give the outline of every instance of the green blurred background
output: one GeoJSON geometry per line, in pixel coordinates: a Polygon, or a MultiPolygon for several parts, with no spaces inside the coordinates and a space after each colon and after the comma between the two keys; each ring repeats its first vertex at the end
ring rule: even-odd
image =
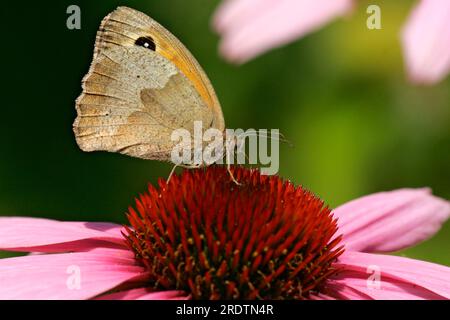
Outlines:
{"type": "MultiPolygon", "coordinates": [[[[74,101],[81,91],[80,83],[91,62],[95,34],[102,18],[119,5],[126,5],[147,13],[173,32],[195,55],[209,76],[221,101],[227,125],[231,128],[278,128],[295,146],[281,145],[280,175],[312,190],[333,207],[365,194],[398,188],[430,186],[436,195],[450,199],[450,79],[431,87],[416,87],[406,81],[399,39],[399,33],[414,0],[359,1],[354,14],[331,24],[299,41],[264,55],[245,65],[238,67],[227,64],[217,53],[218,37],[210,28],[211,16],[219,2],[210,0],[70,1],[4,1],[0,13],[2,28],[2,92],[0,180],[0,215],[33,216],[69,220],[126,222],[124,213],[136,195],[145,190],[148,182],[154,183],[158,177],[167,177],[173,165],[151,161],[146,161],[108,153],[83,153],[77,147],[72,131],[72,123],[75,117],[74,101]],[[380,4],[382,11],[382,30],[367,30],[365,10],[369,4],[380,4]],[[66,25],[66,8],[73,3],[81,7],[82,30],[67,30],[66,25]]],[[[398,254],[450,265],[450,222],[433,239],[398,254]]]]}

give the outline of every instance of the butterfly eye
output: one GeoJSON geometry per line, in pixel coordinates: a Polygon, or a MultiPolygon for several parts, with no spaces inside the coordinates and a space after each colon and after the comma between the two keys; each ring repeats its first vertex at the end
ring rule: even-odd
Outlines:
{"type": "Polygon", "coordinates": [[[154,40],[149,36],[145,36],[147,37],[142,37],[138,38],[135,42],[135,44],[151,50],[154,51],[156,50],[156,46],[154,40]]]}

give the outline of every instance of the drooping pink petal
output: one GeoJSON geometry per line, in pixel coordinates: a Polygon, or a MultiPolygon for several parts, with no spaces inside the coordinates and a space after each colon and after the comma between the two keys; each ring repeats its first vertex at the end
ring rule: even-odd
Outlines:
{"type": "Polygon", "coordinates": [[[251,59],[272,48],[283,45],[303,36],[325,25],[330,21],[351,11],[353,0],[227,0],[218,9],[214,19],[214,25],[216,29],[222,36],[220,50],[223,56],[233,62],[242,63],[251,59]]]}
{"type": "Polygon", "coordinates": [[[68,253],[33,255],[12,258],[0,259],[0,299],[23,299],[27,300],[42,299],[48,300],[53,299],[89,299],[106,292],[125,282],[140,277],[144,274],[143,268],[137,265],[133,252],[127,250],[109,249],[96,249],[88,252],[68,253]]]}
{"type": "Polygon", "coordinates": [[[402,32],[402,42],[406,66],[410,79],[414,82],[424,84],[433,84],[442,80],[450,71],[450,1],[434,0],[421,0],[413,10],[402,32]]]}
{"type": "Polygon", "coordinates": [[[328,294],[337,296],[339,299],[342,292],[344,296],[350,292],[350,298],[354,299],[359,296],[362,300],[366,298],[377,299],[405,300],[415,299],[450,299],[450,268],[440,265],[402,257],[376,254],[346,251],[339,257],[336,267],[343,269],[335,277],[328,282],[328,294]]]}
{"type": "Polygon", "coordinates": [[[108,246],[108,242],[115,246],[124,246],[124,239],[121,234],[122,226],[116,224],[110,223],[76,222],[63,222],[54,220],[37,218],[13,217],[0,217],[0,250],[18,251],[39,252],[81,251],[86,248],[92,248],[99,245],[102,241],[104,246],[108,246]]]}
{"type": "Polygon", "coordinates": [[[101,300],[171,300],[185,298],[188,296],[182,291],[172,290],[165,291],[153,292],[146,288],[138,288],[114,293],[101,296],[96,299],[101,300]]]}
{"type": "Polygon", "coordinates": [[[416,244],[433,236],[450,216],[450,202],[432,195],[429,189],[401,189],[394,191],[377,193],[351,201],[335,209],[333,214],[338,218],[339,232],[342,236],[347,250],[370,252],[390,252],[402,249],[416,244]]]}

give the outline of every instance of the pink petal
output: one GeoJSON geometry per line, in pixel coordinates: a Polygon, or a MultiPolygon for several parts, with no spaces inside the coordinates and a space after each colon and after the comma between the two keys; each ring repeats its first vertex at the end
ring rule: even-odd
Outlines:
{"type": "Polygon", "coordinates": [[[82,249],[91,248],[100,244],[114,246],[124,247],[124,239],[121,234],[122,226],[111,223],[73,222],[64,222],[53,220],[37,218],[7,217],[0,217],[0,250],[18,251],[39,252],[81,251],[82,249]]]}
{"type": "Polygon", "coordinates": [[[450,268],[443,266],[427,262],[395,256],[372,254],[347,251],[339,257],[336,267],[344,269],[328,283],[329,295],[346,298],[346,295],[353,299],[357,298],[405,300],[408,299],[446,299],[450,298],[450,268]],[[379,272],[379,287],[374,286],[373,278],[368,279],[375,272],[379,272]]]}
{"type": "Polygon", "coordinates": [[[283,45],[303,36],[323,26],[332,20],[349,12],[352,8],[353,0],[236,0],[232,1],[228,0],[218,9],[214,19],[215,28],[220,32],[223,38],[220,47],[221,53],[232,62],[242,63],[272,48],[283,45]]]}
{"type": "Polygon", "coordinates": [[[134,279],[143,275],[144,269],[137,265],[132,252],[127,250],[107,249],[96,249],[89,252],[34,255],[3,259],[0,259],[0,299],[23,299],[27,300],[42,299],[89,299],[114,288],[123,283],[134,279]],[[78,274],[80,276],[79,287],[74,280],[78,274]]]}
{"type": "MultiPolygon", "coordinates": [[[[346,284],[342,284],[338,277],[336,280],[329,280],[327,285],[326,290],[329,296],[333,296],[338,300],[373,300],[373,298],[362,291],[350,286],[346,284]]],[[[339,275],[343,278],[348,279],[347,273],[342,273],[339,275]]],[[[366,273],[366,279],[368,276],[366,273]]]]}
{"type": "Polygon", "coordinates": [[[248,17],[258,11],[261,12],[267,9],[264,8],[271,8],[274,4],[274,0],[224,0],[221,5],[217,9],[213,18],[213,26],[217,32],[221,33],[226,31],[232,29],[234,25],[238,24],[242,25],[248,17]]]}
{"type": "Polygon", "coordinates": [[[334,215],[338,218],[339,234],[343,234],[343,239],[346,248],[354,251],[375,252],[390,252],[402,249],[416,244],[433,236],[450,216],[450,203],[432,195],[429,189],[401,189],[394,191],[377,193],[354,200],[339,207],[334,210],[334,215]]]}
{"type": "Polygon", "coordinates": [[[402,33],[403,50],[408,73],[411,80],[417,83],[430,84],[436,83],[442,80],[450,71],[450,1],[434,0],[421,0],[412,12],[406,24],[402,33]]]}
{"type": "Polygon", "coordinates": [[[136,288],[138,289],[133,289],[125,291],[118,292],[106,295],[101,296],[97,299],[102,300],[172,300],[186,297],[186,295],[183,291],[179,291],[175,290],[165,291],[153,292],[148,289],[144,288],[136,288]]]}
{"type": "Polygon", "coordinates": [[[309,299],[312,300],[335,300],[337,299],[333,297],[322,293],[318,293],[314,294],[310,294],[309,299]]]}

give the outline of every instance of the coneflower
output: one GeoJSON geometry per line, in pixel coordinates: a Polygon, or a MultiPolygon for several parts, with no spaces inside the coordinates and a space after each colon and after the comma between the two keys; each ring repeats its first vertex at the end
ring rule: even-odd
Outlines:
{"type": "Polygon", "coordinates": [[[308,297],[311,291],[318,291],[325,280],[338,271],[333,265],[343,249],[338,246],[340,238],[331,239],[337,230],[337,224],[330,211],[319,198],[300,187],[296,188],[290,183],[275,177],[260,175],[258,171],[236,169],[233,173],[238,181],[243,183],[239,186],[229,179],[229,173],[219,166],[207,170],[187,171],[182,176],[171,179],[169,185],[161,181],[158,189],[150,186],[149,191],[137,200],[137,213],[133,208],[129,208],[129,218],[132,228],[127,230],[128,243],[138,259],[150,273],[149,285],[153,290],[174,289],[189,292],[192,298],[209,299],[253,299],[260,298],[277,299],[284,298],[299,299],[308,297]]]}

